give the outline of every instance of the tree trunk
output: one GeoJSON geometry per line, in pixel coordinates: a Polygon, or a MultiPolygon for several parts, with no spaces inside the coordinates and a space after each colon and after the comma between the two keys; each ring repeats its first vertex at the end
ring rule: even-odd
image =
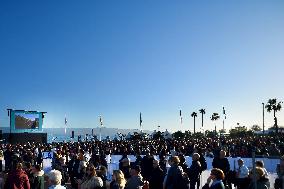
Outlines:
{"type": "Polygon", "coordinates": [[[203,112],[202,114],[202,130],[203,128],[203,112]]]}
{"type": "Polygon", "coordinates": [[[195,115],[194,117],[194,135],[195,133],[195,115]]]}
{"type": "Polygon", "coordinates": [[[277,135],[278,133],[278,126],[277,119],[275,115],[276,114],[276,110],[274,108],[274,121],[275,131],[277,135]]]}

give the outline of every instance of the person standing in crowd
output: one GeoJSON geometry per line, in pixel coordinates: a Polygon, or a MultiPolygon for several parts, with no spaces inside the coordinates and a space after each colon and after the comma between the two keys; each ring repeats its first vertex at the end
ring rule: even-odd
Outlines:
{"type": "Polygon", "coordinates": [[[7,147],[5,151],[4,152],[5,169],[5,171],[8,171],[10,169],[12,162],[12,158],[13,154],[12,149],[10,145],[7,145],[7,147]]]}
{"type": "Polygon", "coordinates": [[[61,185],[62,176],[60,171],[56,170],[51,170],[48,175],[48,182],[49,186],[48,189],[66,189],[66,187],[61,185]]]}
{"type": "Polygon", "coordinates": [[[25,172],[22,167],[22,163],[18,162],[14,162],[12,168],[12,170],[8,173],[8,177],[5,183],[5,184],[4,188],[7,189],[19,189],[17,188],[24,189],[30,189],[30,185],[28,176],[25,172]]]}
{"type": "MultiPolygon", "coordinates": [[[[179,157],[177,156],[171,156],[168,161],[169,165],[171,166],[169,169],[164,181],[164,189],[177,189],[177,188],[182,189],[186,189],[190,188],[188,186],[189,182],[187,183],[184,178],[184,174],[182,167],[178,166],[180,162],[179,157]]],[[[188,177],[187,178],[188,180],[188,177]]]]}
{"type": "Polygon", "coordinates": [[[253,179],[254,179],[253,172],[255,171],[251,170],[249,174],[249,178],[251,179],[250,183],[247,189],[256,189],[254,188],[261,189],[269,189],[270,187],[269,179],[265,177],[265,173],[263,169],[264,168],[258,167],[256,167],[255,170],[256,187],[255,188],[255,183],[253,179]]]}
{"type": "Polygon", "coordinates": [[[180,163],[178,165],[182,167],[180,168],[182,168],[184,172],[188,174],[188,170],[189,168],[187,164],[186,163],[185,156],[182,154],[181,154],[177,157],[179,157],[180,163]]]}
{"type": "Polygon", "coordinates": [[[44,172],[41,168],[40,164],[37,164],[33,166],[31,172],[32,174],[30,178],[29,178],[31,189],[44,189],[44,172]]]}
{"type": "Polygon", "coordinates": [[[276,171],[277,175],[277,178],[275,179],[274,188],[277,189],[281,189],[283,188],[284,176],[284,157],[283,155],[280,159],[280,163],[278,164],[277,165],[276,171]]]}
{"type": "Polygon", "coordinates": [[[201,165],[199,161],[200,155],[198,153],[194,153],[192,156],[192,163],[189,169],[188,170],[188,174],[190,181],[190,189],[195,189],[196,184],[200,181],[201,165]]]}
{"type": "Polygon", "coordinates": [[[268,173],[265,167],[264,166],[264,162],[262,160],[258,160],[255,162],[255,166],[258,167],[262,168],[264,172],[264,176],[267,177],[268,177],[268,173]]]}
{"type": "Polygon", "coordinates": [[[143,177],[145,180],[149,180],[149,178],[151,174],[153,167],[153,162],[154,158],[151,154],[149,149],[146,150],[146,155],[142,158],[141,167],[141,173],[143,177]]]}
{"type": "Polygon", "coordinates": [[[129,178],[126,184],[125,189],[136,189],[143,186],[144,185],[143,178],[141,174],[141,167],[138,165],[136,165],[131,168],[131,175],[130,180],[129,178]]]}
{"type": "Polygon", "coordinates": [[[167,172],[167,166],[166,168],[167,164],[166,156],[164,155],[159,155],[159,165],[162,170],[163,170],[164,174],[168,173],[167,172]]]}
{"type": "Polygon", "coordinates": [[[136,158],[135,162],[133,163],[136,165],[140,165],[140,167],[142,163],[142,159],[143,159],[140,154],[140,152],[137,152],[135,156],[136,158]]]}
{"type": "Polygon", "coordinates": [[[105,166],[101,165],[99,168],[99,170],[97,172],[97,176],[101,178],[103,182],[103,189],[107,188],[106,187],[107,179],[107,168],[105,166]]]}
{"type": "Polygon", "coordinates": [[[5,175],[4,172],[0,172],[0,189],[4,189],[5,180],[4,182],[5,175]]]}
{"type": "Polygon", "coordinates": [[[84,189],[98,189],[102,187],[103,187],[103,182],[101,178],[99,177],[97,177],[96,171],[94,165],[90,164],[89,164],[86,169],[86,173],[84,179],[83,177],[83,181],[82,181],[80,186],[82,186],[79,188],[84,189]]]}
{"type": "Polygon", "coordinates": [[[242,159],[238,159],[238,165],[239,167],[236,174],[237,182],[236,180],[237,184],[237,188],[240,189],[244,189],[249,185],[249,181],[250,181],[248,177],[249,173],[249,171],[247,167],[247,166],[244,165],[244,161],[242,159]]]}
{"type": "Polygon", "coordinates": [[[36,158],[36,164],[40,165],[41,166],[43,162],[43,156],[42,152],[43,148],[41,147],[39,147],[38,150],[37,154],[35,155],[37,155],[36,158]]]}
{"type": "Polygon", "coordinates": [[[0,146],[0,172],[2,172],[2,169],[3,163],[2,163],[4,159],[4,154],[3,153],[2,146],[0,146]]]}
{"type": "Polygon", "coordinates": [[[80,162],[80,161],[77,155],[73,153],[71,153],[70,158],[71,158],[67,164],[68,170],[68,175],[69,175],[72,188],[77,189],[78,187],[78,182],[77,184],[76,179],[78,176],[78,170],[80,162]]]}
{"type": "Polygon", "coordinates": [[[130,159],[128,158],[126,154],[124,155],[123,155],[121,159],[119,161],[119,168],[123,173],[126,179],[129,179],[131,177],[130,170],[131,169],[130,164],[130,159]]]}
{"type": "Polygon", "coordinates": [[[225,187],[222,181],[222,179],[223,181],[225,176],[222,170],[217,168],[213,168],[211,171],[210,175],[207,180],[206,184],[201,188],[204,189],[225,189],[225,187]],[[210,184],[211,182],[211,186],[210,184]]]}
{"type": "Polygon", "coordinates": [[[112,180],[110,184],[110,189],[124,189],[126,184],[126,178],[125,180],[124,175],[122,171],[120,170],[115,170],[113,171],[112,180]]]}
{"type": "Polygon", "coordinates": [[[152,189],[163,189],[163,183],[164,177],[165,175],[163,171],[160,167],[159,165],[159,161],[155,159],[153,161],[153,169],[151,173],[151,175],[149,181],[149,188],[152,189]]]}
{"type": "Polygon", "coordinates": [[[212,164],[213,168],[218,168],[222,170],[225,175],[224,185],[225,184],[227,184],[227,180],[226,177],[227,177],[230,170],[230,165],[228,159],[224,156],[226,156],[226,152],[223,150],[221,150],[218,157],[214,157],[212,164]]]}
{"type": "MultiPolygon", "coordinates": [[[[200,157],[199,157],[198,161],[199,161],[201,166],[200,177],[201,177],[202,172],[206,170],[207,170],[207,164],[206,160],[204,156],[205,154],[205,150],[200,148],[195,148],[194,151],[194,153],[198,153],[200,157]]],[[[200,180],[199,178],[196,184],[198,189],[200,188],[200,180]]]]}

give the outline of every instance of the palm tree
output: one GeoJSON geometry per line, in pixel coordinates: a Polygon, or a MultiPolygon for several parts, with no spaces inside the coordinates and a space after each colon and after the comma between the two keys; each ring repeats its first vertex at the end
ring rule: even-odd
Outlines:
{"type": "Polygon", "coordinates": [[[274,124],[276,133],[278,133],[278,128],[277,119],[275,114],[276,112],[281,110],[282,106],[281,107],[281,103],[284,103],[280,101],[281,102],[277,102],[277,99],[275,98],[273,99],[269,99],[267,105],[266,103],[265,107],[267,110],[267,112],[271,112],[273,109],[274,120],[274,124]]]}
{"type": "Polygon", "coordinates": [[[193,117],[194,119],[194,135],[195,133],[195,119],[197,117],[197,113],[196,112],[192,112],[191,117],[193,117]]]}
{"type": "MultiPolygon", "coordinates": [[[[213,113],[211,117],[211,120],[214,121],[218,120],[220,117],[218,113],[213,113]]],[[[215,133],[217,136],[216,124],[215,122],[215,133]]]]}
{"type": "Polygon", "coordinates": [[[205,109],[200,109],[199,111],[202,115],[202,129],[203,127],[203,116],[206,112],[205,113],[205,109]]]}

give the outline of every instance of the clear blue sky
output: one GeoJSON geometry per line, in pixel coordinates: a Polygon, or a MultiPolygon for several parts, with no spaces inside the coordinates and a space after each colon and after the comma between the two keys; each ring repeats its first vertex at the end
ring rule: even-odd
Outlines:
{"type": "MultiPolygon", "coordinates": [[[[225,106],[227,117],[225,124],[226,129],[236,126],[237,122],[248,127],[257,124],[262,125],[262,102],[266,102],[270,97],[284,101],[284,10],[284,1],[267,0],[213,1],[152,1],[148,0],[110,1],[60,1],[56,0],[42,1],[12,1],[0,1],[0,126],[8,126],[8,118],[6,108],[47,111],[43,127],[64,127],[64,117],[66,113],[69,127],[96,127],[100,124],[98,116],[102,115],[105,127],[132,128],[139,128],[139,112],[142,112],[143,128],[149,130],[155,130],[159,124],[162,130],[167,129],[171,131],[193,129],[193,119],[189,114],[202,108],[206,109],[204,120],[205,129],[214,129],[214,124],[209,118],[214,111],[222,115],[222,106],[225,106]],[[179,120],[179,112],[181,108],[184,122],[181,127],[179,120]]],[[[272,114],[266,114],[265,120],[266,126],[274,124],[272,114]]],[[[284,125],[284,110],[277,113],[279,125],[284,125]]],[[[196,122],[197,131],[201,124],[201,117],[199,113],[196,122]]],[[[217,123],[217,128],[222,129],[222,117],[217,123]]]]}

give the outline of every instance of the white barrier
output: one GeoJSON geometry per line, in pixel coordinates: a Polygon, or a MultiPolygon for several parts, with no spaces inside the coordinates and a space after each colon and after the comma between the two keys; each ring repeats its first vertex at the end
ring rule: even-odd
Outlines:
{"type": "MultiPolygon", "coordinates": [[[[278,159],[258,158],[255,159],[258,160],[262,160],[264,163],[265,167],[269,173],[270,186],[272,187],[277,176],[278,175],[274,172],[276,171],[276,166],[279,161],[278,159]]],[[[120,155],[113,155],[109,158],[111,159],[110,163],[108,163],[108,171],[107,176],[110,181],[111,177],[113,170],[118,170],[119,168],[119,160],[120,160],[122,156],[120,155]]],[[[212,164],[213,158],[206,158],[208,168],[207,169],[207,170],[202,172],[201,179],[201,186],[204,185],[210,173],[210,169],[212,169],[212,164]]],[[[45,173],[48,173],[51,169],[52,159],[44,159],[43,162],[43,169],[45,173]]],[[[237,159],[239,158],[228,158],[232,171],[234,168],[234,163],[236,163],[236,167],[237,169],[237,159]]],[[[245,165],[249,167],[250,169],[252,166],[252,159],[250,158],[242,158],[244,161],[245,165]]],[[[188,166],[190,166],[192,161],[191,157],[187,156],[186,157],[186,162],[188,166]]],[[[135,156],[127,156],[130,158],[131,162],[133,162],[136,160],[135,156]]],[[[155,157],[158,159],[157,155],[155,157]]]]}
{"type": "MultiPolygon", "coordinates": [[[[279,164],[279,159],[261,158],[256,158],[256,160],[262,160],[266,169],[269,173],[276,173],[276,169],[278,162],[279,164]]],[[[111,171],[117,169],[118,169],[119,161],[121,159],[122,155],[111,155],[106,158],[108,164],[112,167],[111,170],[111,171]]],[[[52,159],[48,159],[51,157],[47,155],[45,155],[49,158],[43,159],[43,163],[44,167],[43,168],[47,170],[51,170],[51,163],[52,159]]],[[[237,160],[240,158],[234,158],[228,157],[228,158],[230,165],[230,169],[233,170],[234,170],[234,164],[236,168],[238,167],[237,162],[237,160]]],[[[252,158],[241,158],[244,160],[244,164],[250,169],[252,168],[252,158]]],[[[212,169],[212,164],[213,158],[207,158],[206,156],[207,168],[208,170],[212,169]]],[[[190,166],[192,161],[192,159],[189,155],[185,157],[186,163],[189,167],[190,166]]],[[[130,160],[130,162],[135,162],[136,158],[134,155],[128,155],[128,157],[130,160]]],[[[159,157],[154,155],[155,159],[159,160],[159,157]]],[[[3,159],[3,167],[5,167],[5,162],[3,159]]]]}
{"type": "MultiPolygon", "coordinates": [[[[267,171],[271,173],[276,173],[276,167],[279,162],[279,159],[261,158],[256,158],[256,160],[262,160],[267,171]]],[[[234,166],[236,168],[238,168],[237,161],[239,158],[233,158],[229,157],[227,158],[230,164],[230,169],[233,170],[234,170],[234,166]]],[[[111,164],[118,164],[114,167],[117,167],[121,158],[123,156],[119,155],[111,155],[111,161],[110,159],[111,164]]],[[[244,164],[250,169],[252,168],[252,158],[241,158],[244,160],[244,164]]],[[[213,158],[210,158],[206,157],[207,167],[208,171],[209,170],[213,168],[212,165],[213,158]]],[[[185,156],[186,163],[189,167],[190,166],[192,161],[192,157],[190,156],[185,156]]],[[[128,157],[130,160],[130,162],[135,162],[136,158],[134,155],[128,155],[128,157]]],[[[153,156],[158,160],[159,160],[158,156],[153,156]]]]}

